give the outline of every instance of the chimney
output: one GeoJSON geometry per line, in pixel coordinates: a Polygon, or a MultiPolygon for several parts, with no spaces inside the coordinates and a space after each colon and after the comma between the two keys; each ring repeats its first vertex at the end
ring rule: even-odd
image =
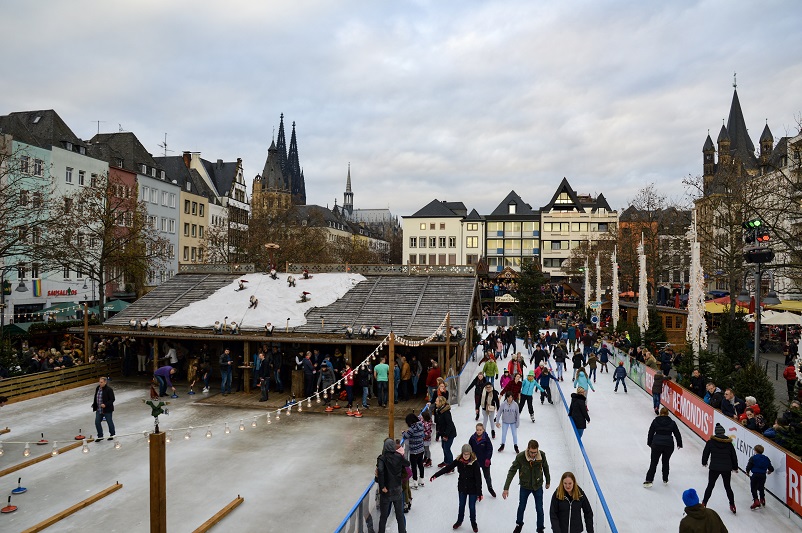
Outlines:
{"type": "Polygon", "coordinates": [[[191,160],[191,153],[187,151],[183,151],[183,159],[184,163],[187,168],[190,168],[191,160]]]}
{"type": "Polygon", "coordinates": [[[218,167],[222,167],[223,165],[223,161],[222,159],[218,159],[217,161],[217,165],[218,167]]]}

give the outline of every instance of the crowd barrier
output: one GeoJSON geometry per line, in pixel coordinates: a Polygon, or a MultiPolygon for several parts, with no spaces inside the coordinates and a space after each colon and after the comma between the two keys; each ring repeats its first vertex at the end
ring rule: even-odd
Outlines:
{"type": "MultiPolygon", "coordinates": [[[[766,489],[798,517],[802,517],[802,463],[799,458],[758,433],[747,429],[738,422],[724,415],[721,411],[710,406],[694,393],[673,381],[665,381],[661,393],[661,404],[669,409],[673,415],[706,442],[713,434],[716,423],[723,425],[728,436],[732,437],[738,458],[739,468],[744,470],[749,459],[754,453],[754,445],[761,444],[765,448],[764,455],[770,458],[776,470],[766,481],[766,489]]],[[[614,347],[613,354],[616,366],[622,360],[630,380],[651,395],[655,371],[614,347]]]]}

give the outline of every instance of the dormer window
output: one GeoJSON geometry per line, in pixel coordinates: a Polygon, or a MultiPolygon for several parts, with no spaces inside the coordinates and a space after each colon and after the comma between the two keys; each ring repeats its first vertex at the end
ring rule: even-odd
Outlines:
{"type": "Polygon", "coordinates": [[[117,161],[117,165],[119,168],[123,168],[124,164],[124,160],[122,158],[118,158],[117,161]]]}
{"type": "Polygon", "coordinates": [[[147,175],[147,165],[143,164],[140,165],[140,170],[142,174],[147,175]]]}
{"type": "Polygon", "coordinates": [[[513,202],[513,203],[508,204],[508,214],[516,214],[517,212],[517,204],[513,202]]]}
{"type": "Polygon", "coordinates": [[[161,170],[160,173],[161,179],[165,180],[164,179],[166,178],[166,174],[165,171],[161,170]]]}
{"type": "Polygon", "coordinates": [[[67,151],[71,151],[73,150],[73,146],[71,142],[65,142],[65,148],[67,151]]]}
{"type": "Polygon", "coordinates": [[[151,176],[155,178],[157,175],[157,169],[155,168],[151,168],[151,176]]]}

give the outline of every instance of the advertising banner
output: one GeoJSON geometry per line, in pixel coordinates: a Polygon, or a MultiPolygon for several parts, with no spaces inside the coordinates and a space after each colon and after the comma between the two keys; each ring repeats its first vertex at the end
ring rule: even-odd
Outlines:
{"type": "Polygon", "coordinates": [[[802,515],[802,463],[793,456],[786,455],[786,470],[785,474],[787,484],[786,489],[786,503],[797,515],[802,515]]]}
{"type": "MultiPolygon", "coordinates": [[[[776,495],[781,495],[785,493],[786,469],[786,451],[774,446],[771,441],[754,432],[747,429],[737,421],[724,415],[719,411],[715,411],[714,421],[724,427],[726,435],[732,438],[738,459],[738,465],[741,470],[745,470],[748,460],[754,453],[754,445],[761,444],[765,449],[764,454],[770,459],[775,469],[772,475],[767,476],[766,489],[776,495]]],[[[709,438],[709,433],[705,440],[709,438]]]]}
{"type": "Polygon", "coordinates": [[[705,441],[713,434],[715,424],[714,419],[714,409],[693,393],[679,386],[672,381],[664,382],[661,404],[667,407],[669,411],[673,414],[705,441]]]}

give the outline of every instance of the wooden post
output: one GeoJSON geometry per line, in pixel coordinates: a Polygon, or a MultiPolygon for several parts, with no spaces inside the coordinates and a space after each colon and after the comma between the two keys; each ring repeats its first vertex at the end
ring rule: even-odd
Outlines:
{"type": "Polygon", "coordinates": [[[389,432],[388,434],[389,438],[394,439],[394,406],[395,402],[394,385],[395,381],[394,374],[394,334],[391,330],[389,337],[389,357],[388,388],[389,388],[388,397],[389,432]]]}
{"type": "Polygon", "coordinates": [[[158,368],[158,362],[160,354],[159,347],[159,343],[157,338],[153,338],[153,355],[152,366],[153,374],[158,368]]]}
{"type": "Polygon", "coordinates": [[[446,366],[443,369],[443,374],[447,376],[448,375],[448,371],[451,367],[451,354],[450,349],[451,345],[450,340],[451,335],[450,332],[450,311],[446,316],[446,323],[445,332],[446,336],[445,361],[446,366]]]}
{"type": "Polygon", "coordinates": [[[166,445],[166,434],[162,432],[158,433],[152,433],[149,440],[150,458],[150,529],[151,533],[167,533],[166,520],[166,461],[165,457],[166,445]]]}
{"type": "Polygon", "coordinates": [[[345,349],[344,358],[347,363],[353,367],[352,358],[352,345],[348,343],[345,347],[345,349]]]}
{"type": "Polygon", "coordinates": [[[83,310],[83,316],[84,338],[84,355],[83,359],[85,364],[89,362],[90,342],[88,331],[88,303],[84,301],[83,310]]]}

